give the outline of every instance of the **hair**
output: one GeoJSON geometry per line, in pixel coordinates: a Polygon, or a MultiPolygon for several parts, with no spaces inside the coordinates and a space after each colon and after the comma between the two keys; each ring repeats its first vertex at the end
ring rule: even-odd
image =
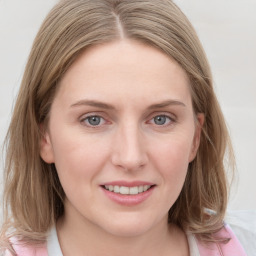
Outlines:
{"type": "Polygon", "coordinates": [[[82,52],[90,47],[118,40],[135,40],[157,48],[176,61],[186,72],[190,80],[190,87],[194,113],[204,113],[205,118],[198,152],[195,158],[189,165],[184,185],[178,198],[169,211],[169,222],[174,223],[187,232],[191,232],[205,241],[211,240],[213,234],[222,228],[224,215],[226,210],[228,194],[228,185],[224,166],[225,152],[229,152],[228,158],[232,160],[232,149],[224,119],[213,89],[213,81],[209,65],[203,49],[194,29],[186,17],[176,5],[170,0],[62,0],[51,10],[42,25],[34,41],[24,74],[6,139],[5,147],[6,153],[4,179],[5,184],[4,195],[4,222],[1,232],[1,241],[6,241],[11,235],[17,235],[32,243],[45,241],[47,230],[63,215],[65,194],[60,183],[54,164],[47,164],[40,157],[41,124],[47,123],[52,102],[58,89],[59,82],[67,70],[82,52]],[[207,214],[206,209],[210,209],[215,214],[207,214]]]}

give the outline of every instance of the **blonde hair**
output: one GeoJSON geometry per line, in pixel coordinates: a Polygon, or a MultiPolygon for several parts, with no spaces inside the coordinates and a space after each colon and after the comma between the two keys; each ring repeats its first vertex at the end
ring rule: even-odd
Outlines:
{"type": "Polygon", "coordinates": [[[213,89],[211,72],[204,52],[197,36],[191,24],[177,6],[170,0],[61,0],[51,11],[43,23],[35,39],[28,61],[6,139],[5,183],[4,198],[4,223],[1,233],[1,241],[11,235],[18,235],[31,242],[40,242],[44,240],[48,230],[64,212],[63,202],[65,195],[59,180],[54,164],[46,164],[40,157],[40,124],[47,122],[48,114],[56,91],[63,75],[84,49],[92,46],[126,38],[140,41],[157,48],[178,62],[185,71],[190,79],[192,100],[195,113],[204,113],[205,120],[199,148],[196,158],[190,163],[184,186],[177,200],[169,212],[169,221],[176,224],[186,231],[196,234],[204,240],[210,240],[212,234],[219,230],[222,226],[227,203],[227,181],[224,166],[224,156],[228,145],[232,160],[232,149],[229,143],[229,138],[225,122],[213,89]],[[205,209],[211,209],[216,214],[206,214],[205,209]]]}

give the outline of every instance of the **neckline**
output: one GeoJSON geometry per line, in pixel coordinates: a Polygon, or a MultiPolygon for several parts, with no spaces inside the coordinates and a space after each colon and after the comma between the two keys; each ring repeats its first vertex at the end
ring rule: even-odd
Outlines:
{"type": "MultiPolygon", "coordinates": [[[[63,256],[63,254],[61,250],[57,234],[56,227],[57,226],[53,226],[50,231],[47,240],[47,246],[48,256],[63,256]]],[[[188,240],[190,256],[200,256],[199,250],[194,236],[195,235],[191,234],[186,233],[187,238],[188,240]]]]}

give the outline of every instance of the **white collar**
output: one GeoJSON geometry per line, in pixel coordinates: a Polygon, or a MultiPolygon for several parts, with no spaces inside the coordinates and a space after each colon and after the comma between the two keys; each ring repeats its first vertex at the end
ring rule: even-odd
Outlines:
{"type": "Polygon", "coordinates": [[[188,233],[186,234],[187,236],[189,247],[190,256],[200,256],[200,254],[196,241],[195,236],[192,234],[188,234],[188,233]]]}
{"type": "Polygon", "coordinates": [[[51,229],[47,239],[47,246],[48,256],[63,256],[58,239],[57,232],[56,233],[56,228],[54,225],[51,229]]]}

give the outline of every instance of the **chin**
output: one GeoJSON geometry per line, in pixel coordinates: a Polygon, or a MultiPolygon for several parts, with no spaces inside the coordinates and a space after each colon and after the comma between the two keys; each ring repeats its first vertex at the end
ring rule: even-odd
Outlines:
{"type": "Polygon", "coordinates": [[[114,218],[106,225],[102,226],[103,229],[114,236],[123,237],[134,237],[139,236],[145,234],[157,226],[158,226],[157,222],[144,216],[133,216],[129,216],[126,214],[123,216],[118,218],[114,218]]]}

